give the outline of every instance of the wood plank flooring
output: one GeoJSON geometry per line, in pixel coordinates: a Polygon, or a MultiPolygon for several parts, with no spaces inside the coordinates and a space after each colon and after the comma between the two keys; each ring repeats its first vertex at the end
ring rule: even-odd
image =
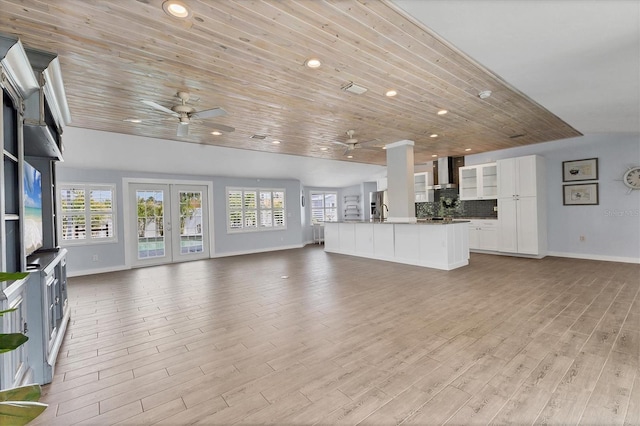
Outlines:
{"type": "Polygon", "coordinates": [[[363,425],[510,424],[640,424],[640,265],[556,258],[537,260],[472,253],[470,266],[449,272],[326,253],[319,246],[300,249],[161,266],[70,279],[71,322],[58,360],[53,383],[44,387],[44,401],[51,405],[33,424],[45,425],[256,424],[290,425],[335,424],[363,425]]]}

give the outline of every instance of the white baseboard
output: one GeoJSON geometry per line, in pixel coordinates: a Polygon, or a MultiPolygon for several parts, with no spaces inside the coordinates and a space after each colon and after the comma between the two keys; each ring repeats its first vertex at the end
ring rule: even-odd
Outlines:
{"type": "Polygon", "coordinates": [[[76,271],[68,271],[67,274],[68,277],[73,277],[90,275],[103,273],[114,272],[131,269],[130,267],[123,265],[119,265],[111,267],[95,269],[76,271]]]}
{"type": "Polygon", "coordinates": [[[243,251],[231,252],[217,253],[212,255],[211,258],[216,258],[233,256],[259,253],[275,251],[295,249],[304,247],[304,244],[298,244],[294,245],[266,248],[243,251]]]}
{"type": "Polygon", "coordinates": [[[592,254],[576,253],[554,252],[548,252],[548,256],[571,258],[577,259],[592,260],[603,261],[616,262],[629,263],[640,264],[640,258],[623,257],[615,256],[598,255],[592,254]]]}

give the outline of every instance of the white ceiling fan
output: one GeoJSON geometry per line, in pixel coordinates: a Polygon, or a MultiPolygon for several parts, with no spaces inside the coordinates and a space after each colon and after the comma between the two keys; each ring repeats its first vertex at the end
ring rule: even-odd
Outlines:
{"type": "Polygon", "coordinates": [[[370,144],[378,141],[378,139],[370,140],[372,141],[361,142],[357,139],[353,137],[356,131],[352,130],[348,130],[345,134],[349,137],[345,142],[333,141],[334,145],[335,144],[341,145],[346,147],[343,155],[346,155],[353,150],[362,148],[366,146],[366,144],[370,144]]]}
{"type": "MultiPolygon", "coordinates": [[[[214,108],[197,112],[192,106],[186,104],[190,98],[190,93],[181,91],[177,93],[177,97],[181,100],[181,104],[175,105],[170,108],[165,107],[153,101],[143,100],[143,103],[155,109],[166,113],[178,118],[177,136],[182,137],[187,136],[189,131],[189,125],[192,119],[206,119],[226,115],[226,111],[221,108],[214,108]]],[[[233,132],[236,128],[215,123],[211,123],[217,130],[225,132],[233,132]]]]}

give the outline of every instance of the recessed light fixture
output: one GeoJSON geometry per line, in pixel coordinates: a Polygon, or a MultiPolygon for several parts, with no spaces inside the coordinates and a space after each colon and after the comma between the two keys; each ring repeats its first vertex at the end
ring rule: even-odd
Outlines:
{"type": "Polygon", "coordinates": [[[129,118],[122,120],[126,122],[137,123],[141,123],[142,121],[141,119],[133,118],[129,118]]]}
{"type": "Polygon", "coordinates": [[[437,114],[440,115],[444,115],[448,113],[448,111],[444,109],[442,109],[438,111],[437,114]]]}
{"type": "Polygon", "coordinates": [[[482,99],[484,99],[489,98],[492,94],[493,93],[489,90],[485,90],[480,92],[479,92],[478,96],[482,99]]]}
{"type": "Polygon", "coordinates": [[[183,2],[175,0],[168,0],[162,3],[162,7],[165,12],[169,15],[176,18],[183,19],[189,17],[191,13],[189,8],[183,2]]]}
{"type": "Polygon", "coordinates": [[[273,142],[271,143],[276,145],[282,143],[278,140],[274,140],[275,141],[271,141],[273,142]]]}
{"type": "Polygon", "coordinates": [[[215,130],[216,131],[212,131],[211,133],[212,135],[219,136],[223,134],[219,131],[215,130]]]}
{"type": "Polygon", "coordinates": [[[319,59],[315,58],[310,58],[305,61],[305,66],[313,69],[318,68],[321,66],[321,62],[319,59]]]}
{"type": "Polygon", "coordinates": [[[439,135],[434,133],[429,136],[432,138],[434,138],[439,137],[437,136],[439,135]]]}
{"type": "Polygon", "coordinates": [[[433,158],[438,157],[438,155],[437,154],[433,154],[432,157],[433,158]]]}
{"type": "Polygon", "coordinates": [[[386,150],[387,149],[386,145],[381,148],[384,150],[386,150]]]}
{"type": "Polygon", "coordinates": [[[466,148],[465,151],[467,152],[473,150],[470,148],[466,148]]]}
{"type": "Polygon", "coordinates": [[[353,155],[348,155],[347,157],[348,159],[352,159],[353,157],[353,155]]]}
{"type": "Polygon", "coordinates": [[[322,151],[326,151],[329,149],[326,147],[321,147],[320,150],[322,151]]]}
{"type": "Polygon", "coordinates": [[[385,96],[389,97],[393,97],[397,95],[397,91],[393,89],[389,89],[385,94],[385,96]]]}

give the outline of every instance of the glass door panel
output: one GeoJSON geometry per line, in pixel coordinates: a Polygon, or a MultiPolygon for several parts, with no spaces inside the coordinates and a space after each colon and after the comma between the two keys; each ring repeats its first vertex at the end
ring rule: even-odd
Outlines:
{"type": "Polygon", "coordinates": [[[164,257],[166,253],[166,242],[164,232],[165,212],[164,197],[164,190],[136,190],[138,232],[137,245],[137,259],[144,259],[164,257]]]}
{"type": "Polygon", "coordinates": [[[179,191],[180,207],[180,255],[192,253],[200,253],[204,252],[203,233],[202,198],[202,192],[179,191]]]}
{"type": "Polygon", "coordinates": [[[205,258],[209,258],[208,215],[207,186],[202,186],[143,184],[130,184],[130,191],[135,208],[135,215],[134,219],[136,233],[133,264],[137,266],[160,264],[205,258]]]}

